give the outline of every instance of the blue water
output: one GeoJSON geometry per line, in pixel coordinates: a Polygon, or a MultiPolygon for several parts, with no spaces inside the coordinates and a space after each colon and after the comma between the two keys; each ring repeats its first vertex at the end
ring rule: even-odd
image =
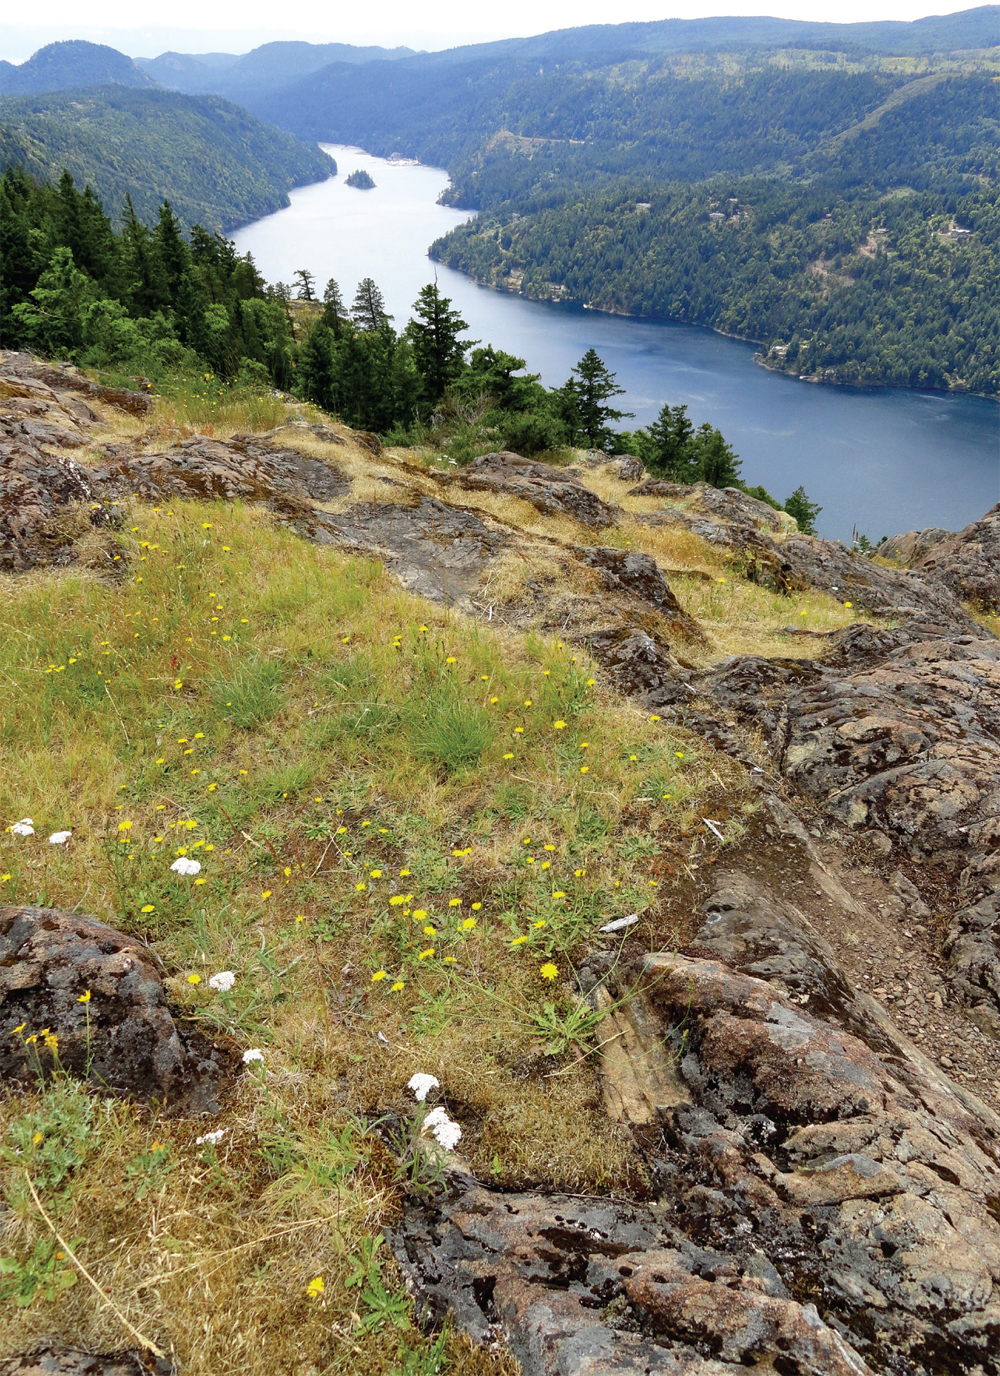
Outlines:
{"type": "Polygon", "coordinates": [[[688,406],[692,420],[718,426],[743,460],[742,476],[784,500],[800,483],[823,508],[818,523],[820,534],[849,541],[854,528],[872,538],[933,525],[957,530],[980,516],[1000,498],[1000,408],[986,399],[925,392],[819,387],[766,371],[753,363],[754,346],[694,327],[637,320],[525,299],[485,288],[427,259],[429,243],[468,216],[435,203],[448,178],[441,169],[389,163],[354,149],[325,145],[338,161],[339,177],[291,192],[291,206],[244,228],[234,235],[239,252],[251,251],[267,280],[292,282],[296,268],[309,267],[321,286],[333,275],[350,303],[358,280],[367,275],[378,283],[399,328],[405,323],[420,287],[435,276],[469,323],[471,336],[524,358],[546,385],[561,385],[588,347],[594,346],[627,392],[618,405],[636,413],[630,427],[651,421],[665,401],[688,406]],[[376,189],[362,192],[345,186],[345,176],[357,166],[369,169],[376,189]]]}

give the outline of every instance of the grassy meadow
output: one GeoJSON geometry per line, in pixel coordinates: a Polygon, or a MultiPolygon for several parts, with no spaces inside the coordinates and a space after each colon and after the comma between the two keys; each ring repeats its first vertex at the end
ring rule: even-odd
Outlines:
{"type": "MultiPolygon", "coordinates": [[[[175,1009],[231,1049],[239,1068],[217,1119],[181,1119],[152,1106],[101,1099],[58,1075],[0,1097],[0,1357],[55,1340],[102,1350],[141,1345],[166,1353],[185,1376],[367,1374],[512,1376],[512,1360],[452,1334],[424,1335],[380,1234],[398,1213],[405,1191],[427,1187],[441,1168],[407,1081],[418,1071],[437,1076],[465,1166],[487,1183],[643,1194],[646,1174],[629,1136],[603,1112],[597,1068],[601,1021],[578,996],[574,971],[601,924],[636,912],[630,936],[646,949],[674,948],[690,930],[684,891],[695,866],[740,840],[756,804],[743,770],[702,741],[623,700],[577,645],[463,618],[403,592],[378,564],[307,544],[258,507],[185,502],[156,506],[124,504],[113,578],[80,566],[0,579],[0,901],[86,912],[150,943],[175,1009]],[[201,867],[188,877],[170,869],[181,856],[201,867]],[[33,836],[9,830],[27,816],[33,836]]],[[[855,615],[821,593],[790,602],[737,577],[719,552],[677,528],[644,526],[609,478],[600,493],[624,506],[621,524],[599,538],[650,550],[706,633],[701,660],[743,650],[810,653],[788,624],[825,631],[855,615]]],[[[269,401],[243,405],[200,391],[161,402],[149,436],[269,428],[287,414],[269,401]]],[[[365,491],[363,456],[339,447],[335,456],[365,491]]],[[[143,427],[121,418],[118,439],[143,427]]],[[[598,938],[614,960],[616,937],[598,938]]]]}

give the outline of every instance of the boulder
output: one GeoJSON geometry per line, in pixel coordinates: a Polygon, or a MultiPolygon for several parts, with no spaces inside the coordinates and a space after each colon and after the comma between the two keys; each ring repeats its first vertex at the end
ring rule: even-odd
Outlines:
{"type": "Polygon", "coordinates": [[[517,497],[528,502],[546,516],[566,515],[586,526],[602,528],[613,524],[615,519],[611,508],[566,470],[530,460],[509,451],[499,451],[480,456],[462,469],[457,479],[459,485],[468,490],[486,491],[517,497]]]}
{"type": "Polygon", "coordinates": [[[485,567],[508,545],[511,533],[480,513],[423,496],[415,501],[400,503],[358,502],[337,515],[313,511],[292,524],[302,533],[321,543],[333,543],[382,560],[405,588],[445,605],[468,604],[469,593],[478,583],[485,567]]]}
{"type": "Polygon", "coordinates": [[[647,475],[641,459],[628,455],[616,456],[614,463],[614,472],[619,481],[637,483],[645,479],[647,475]]]}
{"type": "Polygon", "coordinates": [[[705,638],[697,624],[684,610],[651,556],[640,551],[628,551],[606,546],[579,549],[578,556],[584,565],[599,572],[605,590],[619,594],[633,601],[655,609],[667,622],[670,630],[683,637],[704,643],[705,638]]]}
{"type": "Polygon", "coordinates": [[[0,1081],[34,1082],[55,1065],[111,1094],[157,1101],[173,1112],[218,1112],[220,1081],[228,1067],[229,1053],[177,1024],[166,1001],[162,978],[146,947],[89,916],[29,907],[0,907],[0,1081]]]}

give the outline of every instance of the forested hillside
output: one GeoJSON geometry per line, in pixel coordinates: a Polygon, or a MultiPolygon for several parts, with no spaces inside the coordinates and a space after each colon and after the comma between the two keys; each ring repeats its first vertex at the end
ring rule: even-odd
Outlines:
{"type": "Polygon", "coordinates": [[[538,297],[578,301],[596,308],[703,324],[762,342],[768,364],[825,381],[998,392],[1000,117],[1000,9],[989,7],[921,25],[799,26],[793,33],[768,20],[606,26],[354,69],[331,67],[257,102],[264,116],[306,136],[357,143],[379,154],[404,153],[449,168],[448,203],[477,210],[480,217],[433,246],[433,256],[492,285],[538,297]],[[932,51],[963,40],[962,51],[932,51]]]}
{"type": "Polygon", "coordinates": [[[289,188],[324,178],[337,170],[329,156],[217,97],[108,87],[0,100],[0,167],[20,167],[41,181],[57,181],[65,168],[80,185],[91,185],[115,221],[121,221],[128,195],[139,220],[152,221],[166,197],[184,227],[199,223],[211,230],[227,230],[287,205],[289,188]]]}
{"type": "MultiPolygon", "coordinates": [[[[774,133],[749,119],[754,105],[743,95],[732,103],[732,147],[727,149],[725,119],[718,117],[698,137],[647,155],[675,173],[671,182],[583,171],[599,145],[570,152],[564,163],[552,144],[528,154],[512,135],[459,175],[452,197],[477,201],[487,212],[434,245],[432,255],[491,284],[545,299],[554,294],[606,310],[688,321],[762,341],[770,366],[845,382],[997,392],[1000,372],[1000,208],[996,85],[989,75],[966,75],[930,84],[853,135],[816,139],[783,176],[680,178],[684,166],[704,172],[737,156],[739,118],[746,117],[748,166],[774,133]]],[[[813,108],[802,102],[797,129],[786,126],[785,146],[805,142],[813,108]]],[[[814,87],[820,119],[830,112],[821,78],[814,87]]],[[[875,93],[871,82],[858,80],[851,94],[875,93]]],[[[637,142],[622,157],[642,161],[637,142]]]]}

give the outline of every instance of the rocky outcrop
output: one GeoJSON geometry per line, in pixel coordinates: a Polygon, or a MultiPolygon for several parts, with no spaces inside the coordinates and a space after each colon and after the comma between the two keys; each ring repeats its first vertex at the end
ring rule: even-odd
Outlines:
{"type": "Polygon", "coordinates": [[[171,1111],[217,1112],[220,1081],[228,1065],[228,1054],[199,1035],[179,1028],[167,1004],[161,976],[145,946],[92,918],[51,909],[0,907],[0,1081],[35,1081],[56,1065],[108,1093],[156,1100],[171,1111]]]}
{"type": "Polygon", "coordinates": [[[876,554],[897,559],[907,567],[944,585],[958,597],[988,612],[1000,611],[1000,502],[982,518],[956,533],[939,530],[916,531],[891,539],[879,547],[876,554]]]}
{"type": "Polygon", "coordinates": [[[169,1362],[137,1350],[128,1350],[115,1353],[90,1353],[77,1349],[48,1348],[28,1354],[0,1360],[0,1376],[171,1376],[173,1368],[169,1362]]]}
{"type": "Polygon", "coordinates": [[[106,466],[94,472],[92,481],[104,492],[119,497],[135,492],[143,501],[170,498],[231,501],[235,499],[276,504],[322,502],[338,498],[350,490],[350,480],[332,461],[324,461],[301,454],[297,450],[247,435],[236,435],[224,442],[197,435],[159,453],[112,456],[106,466]]]}
{"type": "Polygon", "coordinates": [[[684,638],[704,642],[704,636],[697,624],[684,610],[651,556],[640,551],[627,551],[607,546],[591,547],[575,552],[583,565],[599,572],[603,589],[627,599],[636,605],[655,609],[672,632],[684,638]]]}
{"type": "Polygon", "coordinates": [[[507,546],[511,535],[503,527],[476,512],[426,497],[410,503],[355,503],[339,516],[314,512],[296,527],[320,543],[333,543],[381,559],[407,589],[448,605],[465,605],[470,591],[478,582],[486,565],[507,546]]]}
{"type": "Polygon", "coordinates": [[[630,491],[629,496],[658,497],[684,503],[688,514],[710,514],[735,524],[775,532],[797,530],[794,519],[737,488],[717,489],[702,481],[691,486],[650,478],[630,491]]]}
{"type": "Polygon", "coordinates": [[[564,470],[525,458],[509,451],[500,451],[479,456],[462,470],[456,480],[464,489],[513,496],[529,502],[536,510],[547,516],[565,515],[587,526],[599,529],[614,524],[614,515],[611,509],[573,475],[564,470]]]}
{"type": "Polygon", "coordinates": [[[644,1060],[651,1047],[663,1048],[656,1065],[638,1064],[631,1082],[648,1092],[605,1096],[610,1112],[627,1121],[633,1103],[655,1198],[649,1203],[492,1191],[467,1177],[455,1176],[430,1203],[410,1200],[391,1241],[414,1293],[439,1317],[449,1310],[476,1341],[501,1336],[519,1357],[526,1376],[652,1372],[719,1376],[749,1366],[798,1373],[890,1373],[897,1376],[982,1376],[1000,1371],[1000,1120],[972,1096],[958,1089],[895,1028],[879,1005],[854,989],[829,946],[795,908],[743,873],[720,875],[688,954],[647,956],[642,992],[629,1001],[632,1029],[616,1026],[603,1071],[621,1081],[621,1053],[644,1060]]]}

